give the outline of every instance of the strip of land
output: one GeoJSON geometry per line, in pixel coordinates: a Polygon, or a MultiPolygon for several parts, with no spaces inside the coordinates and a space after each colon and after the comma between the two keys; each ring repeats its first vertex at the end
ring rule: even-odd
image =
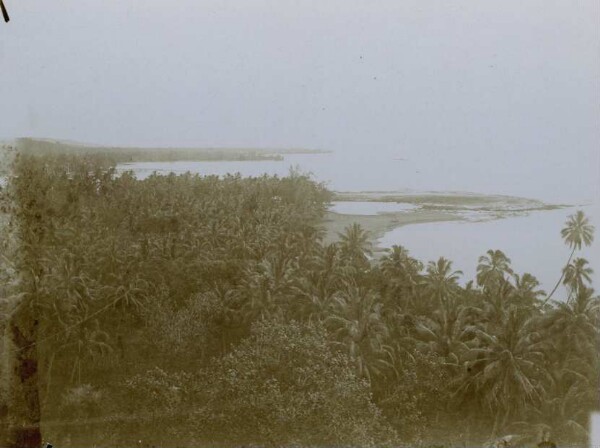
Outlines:
{"type": "Polygon", "coordinates": [[[410,204],[416,206],[415,209],[393,212],[382,212],[370,215],[346,214],[329,211],[324,218],[323,225],[326,243],[337,241],[344,229],[353,223],[357,223],[369,233],[376,257],[387,249],[378,245],[378,240],[388,232],[398,227],[414,224],[455,221],[486,221],[523,215],[533,211],[553,210],[569,206],[567,205],[553,205],[532,199],[508,196],[455,192],[380,192],[335,192],[332,202],[377,202],[410,204]]]}
{"type": "Polygon", "coordinates": [[[100,146],[81,143],[46,139],[20,138],[15,140],[14,144],[21,153],[33,153],[87,155],[105,156],[117,163],[156,162],[189,161],[263,161],[268,160],[283,161],[284,155],[295,154],[321,154],[331,152],[321,150],[301,148],[237,148],[205,147],[186,148],[182,147],[156,147],[152,148],[140,147],[120,147],[100,146]]]}

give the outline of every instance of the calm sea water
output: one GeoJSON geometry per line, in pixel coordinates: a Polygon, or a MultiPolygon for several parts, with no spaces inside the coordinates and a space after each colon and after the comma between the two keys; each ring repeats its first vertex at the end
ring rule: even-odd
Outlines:
{"type": "MultiPolygon", "coordinates": [[[[543,173],[529,173],[530,181],[507,180],[500,167],[496,172],[473,169],[468,172],[457,169],[451,164],[428,160],[400,160],[396,157],[368,153],[346,155],[334,153],[313,155],[289,155],[282,161],[198,162],[148,162],[122,165],[118,168],[132,170],[140,177],[146,177],[155,171],[162,174],[186,172],[221,175],[238,172],[244,176],[258,176],[264,174],[286,176],[291,167],[297,167],[304,172],[311,172],[316,180],[326,182],[329,188],[339,191],[465,191],[477,193],[510,195],[542,200],[552,204],[570,204],[578,207],[550,211],[533,212],[527,215],[482,222],[444,222],[410,225],[394,229],[380,239],[379,244],[387,248],[395,243],[407,247],[414,256],[424,261],[444,256],[454,261],[455,268],[464,271],[464,281],[474,278],[478,257],[490,249],[502,249],[511,259],[515,270],[520,273],[529,272],[538,277],[544,289],[550,290],[560,275],[561,270],[570,252],[561,240],[560,231],[569,215],[581,208],[588,214],[596,228],[600,228],[600,202],[595,191],[578,184],[577,175],[569,184],[557,185],[545,180],[543,173]]],[[[380,212],[410,210],[406,204],[338,203],[333,205],[333,211],[351,214],[375,214],[380,212]]],[[[595,271],[600,271],[600,251],[597,243],[580,254],[587,258],[595,271]]],[[[520,167],[513,169],[519,174],[520,167]]]]}
{"type": "Polygon", "coordinates": [[[340,201],[338,202],[333,202],[330,208],[331,211],[339,214],[360,215],[374,215],[382,213],[401,212],[418,209],[419,207],[415,205],[406,203],[383,202],[353,201],[340,201]]]}
{"type": "MultiPolygon", "coordinates": [[[[396,244],[405,246],[413,256],[423,261],[437,260],[441,255],[453,261],[453,268],[464,271],[463,282],[474,279],[479,256],[484,255],[488,249],[500,249],[511,259],[513,268],[519,274],[528,272],[536,276],[546,291],[551,290],[561,274],[561,270],[570,254],[570,249],[563,243],[560,233],[568,216],[579,209],[583,210],[594,223],[598,223],[600,208],[596,206],[580,207],[546,211],[533,212],[528,215],[490,221],[476,222],[455,222],[429,223],[399,227],[389,232],[379,240],[380,246],[387,247],[396,244]]],[[[600,242],[597,241],[591,246],[576,254],[587,259],[594,270],[600,269],[600,242]]]]}

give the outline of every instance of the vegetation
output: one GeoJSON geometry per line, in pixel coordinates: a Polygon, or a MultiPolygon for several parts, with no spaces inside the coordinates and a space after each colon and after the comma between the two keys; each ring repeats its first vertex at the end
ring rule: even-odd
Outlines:
{"type": "Polygon", "coordinates": [[[279,161],[284,160],[283,154],[317,154],[325,151],[302,149],[274,149],[244,148],[147,148],[125,147],[102,147],[42,139],[22,138],[17,140],[17,146],[22,154],[70,155],[75,156],[80,155],[93,156],[97,159],[101,158],[114,163],[153,162],[194,161],[255,161],[274,160],[279,161]]]}
{"type": "MultiPolygon", "coordinates": [[[[16,279],[2,290],[10,299],[4,323],[11,395],[6,395],[11,446],[38,446],[41,434],[57,446],[132,446],[138,443],[161,446],[317,445],[478,444],[505,434],[521,434],[525,441],[538,442],[542,432],[563,443],[585,443],[589,411],[597,408],[599,298],[591,288],[592,272],[584,259],[570,257],[561,279],[569,292],[561,301],[549,301],[532,274],[514,272],[506,254],[494,248],[478,259],[477,277],[463,288],[451,261],[443,258],[425,264],[411,257],[406,249],[397,245],[379,260],[372,260],[368,236],[359,225],[350,226],[334,244],[323,244],[321,222],[332,194],[308,177],[292,171],[289,177],[152,176],[140,181],[130,173],[115,175],[114,162],[94,155],[47,154],[39,156],[19,155],[8,187],[2,190],[3,206],[11,208],[10,235],[20,250],[9,252],[16,279]]],[[[578,214],[569,221],[562,234],[573,249],[592,242],[593,228],[578,214]]],[[[12,276],[3,262],[3,277],[12,276]]]]}

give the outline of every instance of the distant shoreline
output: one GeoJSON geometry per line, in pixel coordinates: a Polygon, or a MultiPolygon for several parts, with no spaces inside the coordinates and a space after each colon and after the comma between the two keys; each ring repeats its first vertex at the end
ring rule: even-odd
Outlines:
{"type": "Polygon", "coordinates": [[[13,143],[18,150],[24,154],[31,153],[91,155],[103,156],[112,160],[117,164],[144,162],[204,161],[284,161],[284,155],[295,154],[326,154],[332,152],[318,149],[296,148],[238,148],[216,147],[147,147],[103,146],[49,139],[25,138],[17,138],[13,143]]]}
{"type": "Polygon", "coordinates": [[[323,219],[324,239],[327,244],[338,240],[338,234],[353,223],[357,223],[368,232],[373,246],[375,257],[385,254],[386,248],[379,245],[378,241],[388,232],[404,225],[458,221],[469,222],[488,221],[526,215],[530,212],[554,210],[573,206],[565,204],[556,205],[544,203],[538,200],[508,196],[450,192],[378,192],[334,192],[333,202],[391,202],[417,205],[417,209],[393,212],[383,212],[367,215],[349,214],[327,211],[323,219]]]}

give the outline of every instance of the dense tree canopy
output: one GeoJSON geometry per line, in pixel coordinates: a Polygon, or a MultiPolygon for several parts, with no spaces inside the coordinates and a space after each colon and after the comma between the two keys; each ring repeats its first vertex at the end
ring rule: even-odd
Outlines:
{"type": "MultiPolygon", "coordinates": [[[[268,177],[169,175],[138,180],[130,173],[118,175],[107,158],[48,155],[19,157],[3,199],[12,198],[12,225],[19,250],[11,264],[21,277],[10,292],[14,299],[5,328],[30,329],[25,343],[8,334],[14,363],[37,362],[37,379],[22,386],[37,398],[43,436],[60,446],[115,445],[136,443],[171,445],[323,445],[425,443],[480,443],[502,434],[517,433],[534,441],[542,428],[564,443],[586,441],[588,413],[597,407],[599,297],[592,290],[592,270],[583,258],[569,258],[560,281],[568,287],[568,295],[551,302],[530,273],[514,273],[507,255],[495,248],[478,259],[476,280],[462,287],[462,274],[445,258],[424,263],[413,258],[405,248],[397,245],[379,260],[373,259],[368,234],[358,225],[350,226],[335,244],[323,244],[321,221],[332,195],[323,186],[294,171],[286,178],[268,177]]],[[[593,228],[579,211],[569,221],[562,234],[573,252],[593,240],[593,228]]],[[[8,404],[13,426],[36,410],[14,397],[8,404]]]]}

